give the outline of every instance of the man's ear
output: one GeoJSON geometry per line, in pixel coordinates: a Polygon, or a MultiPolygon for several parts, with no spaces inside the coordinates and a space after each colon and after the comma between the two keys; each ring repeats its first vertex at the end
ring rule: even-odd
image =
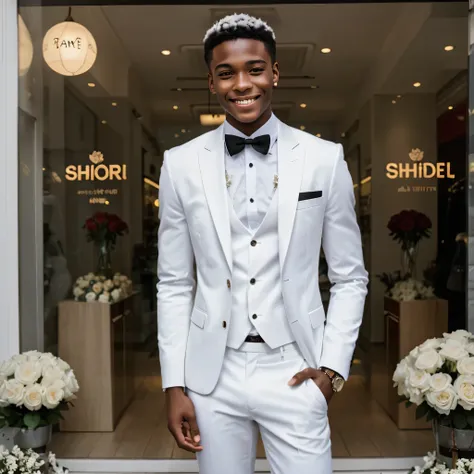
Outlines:
{"type": "Polygon", "coordinates": [[[275,62],[272,67],[273,77],[273,83],[278,83],[279,81],[280,72],[279,71],[279,66],[278,62],[275,62]]]}

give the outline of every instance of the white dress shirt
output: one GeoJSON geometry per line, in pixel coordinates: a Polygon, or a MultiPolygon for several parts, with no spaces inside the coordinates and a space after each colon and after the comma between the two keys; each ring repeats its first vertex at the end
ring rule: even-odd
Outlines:
{"type": "Polygon", "coordinates": [[[258,152],[250,145],[246,145],[242,152],[231,156],[226,149],[225,156],[225,168],[232,184],[227,188],[235,211],[238,217],[245,226],[253,230],[257,229],[263,220],[268,209],[274,193],[274,178],[277,173],[277,145],[276,147],[278,124],[273,112],[270,119],[261,127],[249,137],[238,130],[225,120],[223,133],[236,135],[243,138],[255,138],[261,135],[269,134],[271,138],[269,152],[266,156],[258,152]]]}

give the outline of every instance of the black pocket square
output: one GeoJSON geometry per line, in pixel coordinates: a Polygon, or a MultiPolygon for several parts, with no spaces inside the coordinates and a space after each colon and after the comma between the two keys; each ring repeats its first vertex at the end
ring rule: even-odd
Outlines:
{"type": "Polygon", "coordinates": [[[303,192],[299,193],[298,201],[302,201],[311,199],[318,198],[322,196],[322,191],[311,191],[309,192],[303,192]]]}

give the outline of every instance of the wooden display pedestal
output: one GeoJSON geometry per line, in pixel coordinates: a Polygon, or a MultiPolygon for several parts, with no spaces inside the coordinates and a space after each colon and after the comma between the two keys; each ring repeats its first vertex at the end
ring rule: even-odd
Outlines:
{"type": "Polygon", "coordinates": [[[386,365],[388,372],[387,382],[388,400],[387,412],[400,429],[429,429],[431,424],[423,420],[417,420],[415,416],[416,406],[406,407],[404,402],[400,403],[397,389],[393,387],[392,377],[398,363],[416,347],[428,339],[442,336],[448,329],[448,301],[439,299],[423,300],[417,300],[406,302],[401,302],[385,297],[384,308],[386,315],[385,327],[386,331],[386,365]]]}
{"type": "Polygon", "coordinates": [[[58,355],[70,365],[74,371],[80,387],[76,400],[73,401],[74,407],[64,413],[64,419],[60,424],[61,431],[103,432],[114,430],[123,412],[133,398],[134,386],[133,353],[130,338],[133,333],[134,301],[137,296],[137,292],[113,304],[66,301],[59,303],[58,330],[59,342],[58,355]]]}

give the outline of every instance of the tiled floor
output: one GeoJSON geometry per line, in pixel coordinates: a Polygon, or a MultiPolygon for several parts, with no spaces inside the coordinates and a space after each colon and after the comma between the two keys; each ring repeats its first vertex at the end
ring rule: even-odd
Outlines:
{"type": "MultiPolygon", "coordinates": [[[[147,375],[141,378],[141,386],[134,400],[124,414],[114,433],[54,433],[51,449],[58,457],[67,458],[189,459],[195,457],[192,453],[179,449],[167,429],[167,421],[165,416],[164,395],[160,387],[159,367],[157,359],[144,358],[139,365],[147,375]]],[[[431,431],[427,430],[403,431],[399,430],[367,390],[364,377],[361,370],[354,370],[344,390],[331,401],[329,416],[332,433],[333,457],[396,457],[419,456],[434,448],[434,443],[431,431]]],[[[258,447],[257,456],[261,458],[266,457],[261,441],[258,447]]]]}

